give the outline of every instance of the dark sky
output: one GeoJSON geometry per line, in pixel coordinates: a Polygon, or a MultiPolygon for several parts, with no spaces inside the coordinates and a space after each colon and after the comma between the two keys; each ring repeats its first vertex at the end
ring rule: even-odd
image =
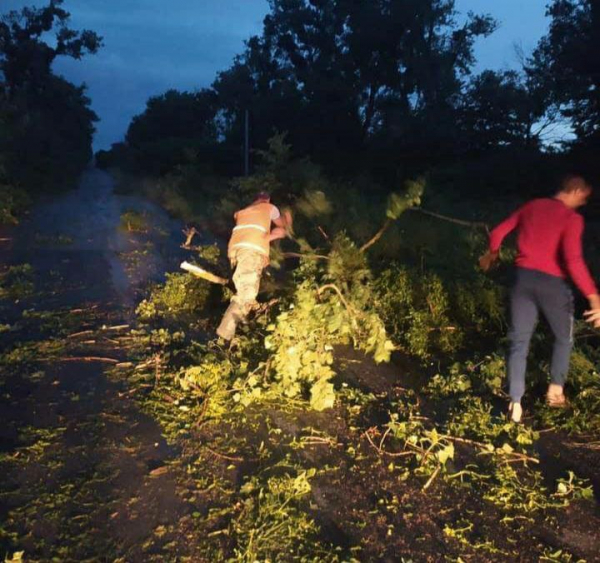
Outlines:
{"type": "MultiPolygon", "coordinates": [[[[77,84],[86,82],[94,109],[101,119],[97,126],[95,148],[109,148],[111,143],[121,140],[132,116],[142,111],[149,96],[160,94],[170,88],[192,90],[210,85],[218,71],[227,69],[235,55],[242,52],[244,39],[261,32],[262,21],[268,10],[268,0],[134,0],[66,0],[64,6],[71,14],[71,25],[76,29],[90,28],[104,37],[104,47],[97,55],[78,61],[63,59],[56,63],[56,71],[77,84]]],[[[546,30],[545,8],[547,0],[455,0],[459,12],[488,12],[500,21],[501,27],[495,34],[477,45],[478,68],[507,68],[518,66],[515,44],[528,54],[546,30]]],[[[33,4],[44,5],[35,0],[0,0],[2,12],[33,4]]]]}

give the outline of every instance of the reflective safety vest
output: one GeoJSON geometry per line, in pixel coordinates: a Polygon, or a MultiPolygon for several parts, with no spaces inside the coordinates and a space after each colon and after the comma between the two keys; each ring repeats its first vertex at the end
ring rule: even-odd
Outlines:
{"type": "Polygon", "coordinates": [[[268,261],[270,247],[269,238],[271,227],[271,216],[272,204],[266,202],[262,202],[248,207],[238,211],[235,215],[236,223],[231,236],[228,247],[228,255],[231,259],[235,251],[244,248],[252,249],[264,254],[268,261]]]}

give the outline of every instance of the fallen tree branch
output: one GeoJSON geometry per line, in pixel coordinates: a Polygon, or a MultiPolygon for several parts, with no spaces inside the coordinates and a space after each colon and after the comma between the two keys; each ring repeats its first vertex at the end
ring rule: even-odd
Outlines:
{"type": "Polygon", "coordinates": [[[222,454],[214,450],[207,445],[206,444],[202,444],[202,448],[203,447],[216,457],[226,460],[231,461],[236,461],[240,462],[244,461],[244,458],[240,457],[228,456],[229,455],[222,454]]]}
{"type": "Polygon", "coordinates": [[[393,452],[389,452],[383,449],[383,439],[382,439],[380,448],[373,441],[371,437],[371,432],[377,428],[375,427],[370,428],[363,433],[373,448],[377,451],[379,455],[386,455],[393,458],[401,457],[405,457],[411,455],[418,455],[418,452],[413,451],[393,452]]]}
{"type": "Polygon", "coordinates": [[[191,264],[186,261],[181,263],[180,268],[190,273],[196,277],[200,278],[215,284],[223,285],[227,285],[229,282],[229,280],[218,276],[199,267],[191,264]]]}
{"type": "Polygon", "coordinates": [[[76,338],[81,336],[85,336],[89,335],[94,334],[95,331],[91,330],[86,330],[80,332],[74,333],[68,336],[68,338],[76,338]]]}
{"type": "Polygon", "coordinates": [[[46,362],[56,361],[63,362],[97,362],[113,364],[118,364],[121,362],[116,359],[104,357],[90,356],[82,356],[80,357],[65,357],[43,358],[38,359],[37,361],[46,362]]]}
{"type": "Polygon", "coordinates": [[[330,242],[330,238],[321,226],[317,226],[317,228],[321,235],[329,242],[330,242]]]}
{"type": "MultiPolygon", "coordinates": [[[[487,444],[473,440],[447,435],[440,435],[440,438],[446,439],[454,442],[467,444],[481,449],[483,454],[498,454],[498,448],[496,448],[492,451],[489,451],[487,444]]],[[[531,457],[519,452],[505,452],[506,456],[513,459],[507,461],[513,462],[517,461],[522,462],[531,462],[536,464],[540,463],[538,459],[531,457]]]]}
{"type": "Polygon", "coordinates": [[[423,487],[422,490],[425,491],[429,488],[441,470],[442,465],[438,465],[438,466],[433,473],[427,482],[423,487]]]}
{"type": "Polygon", "coordinates": [[[339,443],[331,438],[316,436],[306,436],[300,438],[300,442],[303,446],[320,445],[326,445],[330,447],[339,447],[339,443]]]}
{"type": "Polygon", "coordinates": [[[417,212],[434,218],[455,224],[462,226],[471,227],[484,228],[489,234],[489,227],[486,223],[482,222],[474,222],[455,218],[451,217],[435,212],[430,211],[419,207],[414,207],[409,209],[409,211],[417,212]]]}
{"type": "Polygon", "coordinates": [[[258,303],[253,307],[253,311],[256,316],[261,315],[269,311],[270,309],[281,301],[279,298],[274,298],[265,303],[258,303]]]}
{"type": "Polygon", "coordinates": [[[87,312],[91,311],[89,310],[94,310],[98,308],[98,305],[93,305],[84,309],[83,308],[71,309],[67,311],[68,313],[73,314],[79,314],[87,312]]]}
{"type": "Polygon", "coordinates": [[[128,324],[124,324],[122,325],[118,325],[107,327],[102,327],[103,330],[110,331],[118,331],[125,330],[129,328],[129,326],[128,324]]]}
{"type": "MultiPolygon", "coordinates": [[[[378,447],[371,438],[371,433],[375,431],[379,433],[378,427],[372,427],[363,433],[374,449],[381,455],[386,455],[390,457],[400,457],[408,455],[415,455],[420,454],[422,457],[421,466],[424,463],[429,455],[434,444],[426,451],[413,444],[405,443],[403,447],[412,449],[396,453],[391,453],[384,450],[383,445],[389,434],[389,428],[385,431],[378,447]]],[[[481,450],[481,454],[497,455],[501,449],[495,448],[490,452],[488,444],[465,438],[451,436],[444,434],[440,434],[439,438],[453,442],[466,444],[477,448],[481,450]]],[[[519,452],[502,452],[506,458],[499,463],[504,464],[520,462],[525,463],[529,462],[539,464],[539,460],[519,452]]]]}
{"type": "Polygon", "coordinates": [[[330,260],[329,256],[314,254],[306,254],[290,252],[286,252],[281,255],[285,258],[306,258],[318,260],[320,259],[323,260],[330,260]]]}
{"type": "Polygon", "coordinates": [[[317,293],[320,298],[322,292],[328,289],[334,290],[337,294],[344,305],[347,311],[352,315],[352,319],[353,323],[356,323],[356,318],[355,320],[356,313],[355,309],[350,305],[343,295],[340,289],[334,284],[327,284],[317,289],[317,293]]]}
{"type": "Polygon", "coordinates": [[[572,442],[573,443],[563,442],[564,445],[569,448],[576,448],[587,449],[593,451],[600,451],[600,442],[592,442],[588,443],[572,442]]]}
{"type": "Polygon", "coordinates": [[[452,479],[459,478],[465,476],[472,476],[476,478],[484,480],[492,477],[489,475],[481,474],[471,470],[464,469],[453,474],[447,474],[446,477],[448,479],[452,479]]]}
{"type": "Polygon", "coordinates": [[[359,252],[363,253],[372,246],[382,237],[386,230],[390,227],[394,220],[390,218],[387,218],[383,225],[377,233],[368,241],[364,245],[360,247],[359,252]]]}

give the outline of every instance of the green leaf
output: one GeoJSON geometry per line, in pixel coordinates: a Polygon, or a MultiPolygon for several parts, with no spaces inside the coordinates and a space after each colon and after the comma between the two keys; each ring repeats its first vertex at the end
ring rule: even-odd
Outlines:
{"type": "Polygon", "coordinates": [[[314,384],[311,389],[311,397],[310,401],[311,407],[318,411],[321,411],[333,407],[335,400],[334,386],[325,379],[321,379],[314,384]]]}
{"type": "Polygon", "coordinates": [[[453,459],[455,451],[454,446],[451,442],[443,449],[437,452],[437,456],[439,461],[442,465],[445,465],[448,459],[453,459]]]}

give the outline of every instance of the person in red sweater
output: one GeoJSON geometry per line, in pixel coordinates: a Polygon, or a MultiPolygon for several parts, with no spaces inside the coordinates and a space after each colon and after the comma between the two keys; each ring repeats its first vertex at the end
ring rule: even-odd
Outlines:
{"type": "Polygon", "coordinates": [[[579,175],[569,175],[563,179],[559,192],[552,198],[538,199],[528,202],[495,228],[490,234],[489,251],[479,260],[482,268],[485,272],[497,261],[502,242],[507,235],[516,229],[518,234],[517,242],[518,254],[516,261],[516,281],[511,292],[511,326],[509,334],[510,346],[507,369],[511,402],[509,407],[510,419],[519,423],[522,416],[521,399],[525,391],[525,378],[527,357],[530,343],[540,310],[548,322],[555,338],[551,365],[551,381],[545,399],[550,406],[561,407],[567,405],[563,390],[568,371],[573,339],[573,295],[565,278],[570,278],[588,300],[592,310],[600,309],[600,296],[583,258],[581,241],[585,220],[574,210],[586,204],[592,192],[592,187],[579,175]]]}

